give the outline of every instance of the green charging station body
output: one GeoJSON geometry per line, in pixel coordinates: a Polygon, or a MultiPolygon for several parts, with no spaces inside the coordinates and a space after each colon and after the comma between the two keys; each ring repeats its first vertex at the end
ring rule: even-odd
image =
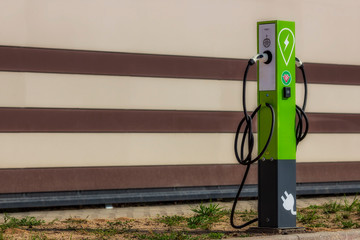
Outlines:
{"type": "Polygon", "coordinates": [[[272,139],[267,149],[259,161],[258,166],[258,177],[259,201],[258,205],[259,219],[259,227],[280,228],[291,228],[296,227],[296,145],[295,126],[296,122],[295,91],[295,23],[287,21],[267,21],[265,22],[258,22],[257,26],[258,44],[258,53],[262,53],[266,51],[271,53],[272,61],[268,64],[262,62],[258,64],[257,72],[258,84],[258,104],[262,104],[259,114],[258,121],[258,149],[262,149],[266,142],[270,131],[272,118],[270,109],[265,106],[266,102],[273,106],[275,113],[275,122],[272,139]]]}

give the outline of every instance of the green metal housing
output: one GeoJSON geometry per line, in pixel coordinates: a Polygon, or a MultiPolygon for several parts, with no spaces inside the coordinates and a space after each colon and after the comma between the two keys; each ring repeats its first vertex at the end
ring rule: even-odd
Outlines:
{"type": "MultiPolygon", "coordinates": [[[[260,153],[267,140],[270,131],[271,121],[271,110],[265,106],[265,102],[271,104],[275,111],[275,123],[273,137],[267,150],[262,157],[269,159],[283,160],[296,159],[295,117],[296,119],[295,100],[295,52],[295,23],[287,21],[267,21],[257,23],[258,33],[260,24],[275,24],[276,53],[272,61],[275,61],[275,90],[271,91],[259,91],[259,64],[257,69],[258,83],[258,104],[262,104],[258,118],[258,148],[260,153]],[[283,92],[283,87],[289,87],[291,92],[291,96],[285,99],[283,92]]],[[[258,36],[258,44],[259,42],[259,34],[258,36]]],[[[258,53],[259,51],[259,43],[258,45],[258,53]]]]}

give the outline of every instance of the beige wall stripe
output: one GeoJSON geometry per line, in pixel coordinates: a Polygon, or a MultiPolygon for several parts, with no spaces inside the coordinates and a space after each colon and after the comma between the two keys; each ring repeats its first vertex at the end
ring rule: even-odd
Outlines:
{"type": "Polygon", "coordinates": [[[276,2],[262,1],[178,0],[174,1],[160,0],[147,1],[137,0],[111,0],[107,1],[93,0],[82,0],[67,2],[60,0],[47,1],[43,0],[28,1],[24,0],[1,0],[0,19],[1,45],[41,47],[94,50],[166,54],[177,55],[246,58],[253,56],[256,50],[256,22],[260,20],[271,20],[278,19],[296,21],[297,55],[307,62],[335,63],[360,65],[360,61],[358,57],[360,30],[358,26],[360,19],[358,12],[360,4],[357,0],[340,1],[336,0],[307,1],[281,0],[276,2]],[[343,37],[348,35],[349,28],[352,33],[351,37],[343,37]]]}
{"type": "MultiPolygon", "coordinates": [[[[226,81],[160,78],[104,76],[65,74],[14,73],[10,72],[0,72],[0,107],[29,107],[52,108],[89,108],[112,109],[148,109],[171,110],[199,110],[222,111],[241,111],[242,82],[236,81],[226,81]]],[[[309,84],[309,91],[307,112],[342,113],[360,113],[360,104],[352,104],[360,101],[360,86],[309,84]]],[[[248,109],[255,109],[257,105],[256,100],[256,82],[251,81],[247,86],[248,109]]],[[[303,84],[297,84],[297,101],[300,106],[302,102],[303,84]]]]}
{"type": "MultiPolygon", "coordinates": [[[[146,134],[86,133],[79,134],[63,133],[1,133],[0,138],[0,149],[1,159],[0,168],[72,167],[87,166],[128,166],[206,164],[221,164],[236,163],[233,151],[234,134],[203,134],[199,133],[187,134],[162,134],[150,133],[146,134]]],[[[358,150],[358,144],[360,140],[360,134],[309,134],[305,141],[300,143],[297,155],[298,162],[336,162],[359,161],[358,150]]]]}

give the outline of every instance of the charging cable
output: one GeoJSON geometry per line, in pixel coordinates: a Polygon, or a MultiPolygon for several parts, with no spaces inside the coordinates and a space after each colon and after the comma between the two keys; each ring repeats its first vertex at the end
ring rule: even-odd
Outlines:
{"type": "Polygon", "coordinates": [[[295,58],[296,67],[297,67],[301,70],[303,78],[304,84],[304,97],[303,106],[300,108],[297,104],[296,107],[296,113],[298,120],[298,122],[296,128],[296,145],[298,145],[306,136],[308,132],[309,124],[307,116],[305,112],[306,105],[307,101],[307,81],[305,73],[304,66],[301,60],[296,57],[295,58]],[[305,123],[305,127],[304,132],[302,131],[303,127],[303,123],[305,123]]]}
{"type": "Polygon", "coordinates": [[[270,109],[272,118],[270,131],[269,136],[265,145],[258,156],[252,159],[252,154],[254,146],[254,138],[252,124],[252,120],[260,109],[262,105],[260,104],[250,116],[247,112],[246,103],[246,81],[249,68],[257,62],[255,61],[261,61],[265,63],[270,63],[271,59],[271,54],[263,53],[255,56],[249,60],[246,68],[244,73],[243,84],[243,106],[244,116],[241,121],[240,121],[236,131],[234,147],[235,153],[236,158],[239,163],[247,166],[245,172],[244,176],[237,193],[234,202],[231,212],[230,219],[231,226],[239,229],[244,227],[258,220],[258,218],[252,220],[244,224],[240,225],[235,225],[234,220],[234,215],[239,196],[241,192],[250,169],[251,164],[255,163],[263,155],[267,148],[271,140],[273,133],[275,121],[275,113],[273,107],[268,103],[264,104],[270,109]],[[241,128],[245,121],[245,126],[244,133],[242,138],[240,150],[240,155],[238,149],[238,140],[241,128]],[[247,137],[248,149],[248,154],[244,159],[244,151],[246,139],[247,137]]]}
{"type": "MultiPolygon", "coordinates": [[[[269,136],[265,145],[258,156],[253,159],[251,157],[254,145],[254,139],[252,125],[252,120],[260,109],[261,107],[261,103],[250,116],[247,112],[246,105],[246,81],[249,68],[258,61],[264,62],[266,64],[270,63],[272,59],[271,53],[267,51],[262,54],[258,54],[249,60],[244,73],[243,86],[243,97],[242,95],[244,116],[239,123],[236,132],[234,145],[235,155],[238,162],[243,165],[246,165],[246,169],[242,181],[240,185],[233,204],[230,217],[230,223],[233,228],[241,229],[259,220],[258,217],[241,225],[235,225],[234,220],[234,216],[237,203],[247,177],[251,164],[252,164],[259,160],[266,150],[271,140],[273,134],[275,119],[275,115],[273,107],[268,103],[264,104],[270,109],[272,118],[269,136]],[[241,128],[245,121],[245,127],[240,148],[240,155],[238,151],[238,140],[241,128]],[[248,154],[244,159],[244,150],[246,138],[248,142],[248,154]]],[[[296,128],[296,146],[307,136],[309,123],[305,111],[307,99],[307,82],[303,63],[297,58],[295,58],[297,67],[301,70],[304,81],[304,100],[302,108],[296,105],[296,114],[298,118],[298,122],[296,128]],[[305,123],[305,128],[303,133],[303,123],[305,123]]]]}

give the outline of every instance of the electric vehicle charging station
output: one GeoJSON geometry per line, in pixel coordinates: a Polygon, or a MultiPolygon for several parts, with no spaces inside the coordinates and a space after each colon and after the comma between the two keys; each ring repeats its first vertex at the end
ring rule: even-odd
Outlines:
{"type": "MultiPolygon", "coordinates": [[[[261,62],[258,65],[258,104],[264,105],[268,103],[272,105],[274,109],[276,117],[272,139],[267,149],[258,162],[258,191],[259,201],[258,205],[259,217],[259,227],[274,227],[278,228],[289,227],[296,227],[296,147],[295,124],[296,113],[295,100],[295,22],[275,21],[271,22],[258,22],[258,53],[264,52],[272,55],[272,59],[271,63],[261,62]]],[[[271,120],[271,113],[266,109],[260,109],[258,121],[258,145],[260,150],[265,146],[267,139],[267,134],[262,133],[269,133],[269,123],[271,120]]]]}
{"type": "Polygon", "coordinates": [[[277,21],[266,21],[257,23],[257,55],[250,59],[246,68],[243,81],[243,103],[244,117],[240,122],[236,132],[234,148],[236,157],[239,163],[247,166],[241,185],[235,199],[230,219],[233,228],[242,228],[258,220],[258,227],[262,229],[287,229],[296,228],[296,154],[297,144],[304,139],[308,131],[308,122],[305,112],[307,93],[307,87],[305,73],[302,62],[295,57],[295,22],[277,21]],[[258,161],[258,218],[241,225],[235,225],[233,218],[237,202],[251,165],[258,161]],[[257,62],[257,84],[258,88],[257,95],[258,106],[251,115],[247,113],[246,104],[246,80],[248,69],[257,62]],[[302,108],[296,105],[295,94],[296,66],[300,68],[303,74],[305,90],[304,102],[302,108]],[[254,136],[252,130],[252,120],[258,112],[258,155],[253,160],[251,154],[254,147],[254,136]],[[245,127],[239,152],[238,144],[240,129],[245,122],[245,127]],[[246,157],[244,148],[247,142],[247,153],[246,157]]]}

